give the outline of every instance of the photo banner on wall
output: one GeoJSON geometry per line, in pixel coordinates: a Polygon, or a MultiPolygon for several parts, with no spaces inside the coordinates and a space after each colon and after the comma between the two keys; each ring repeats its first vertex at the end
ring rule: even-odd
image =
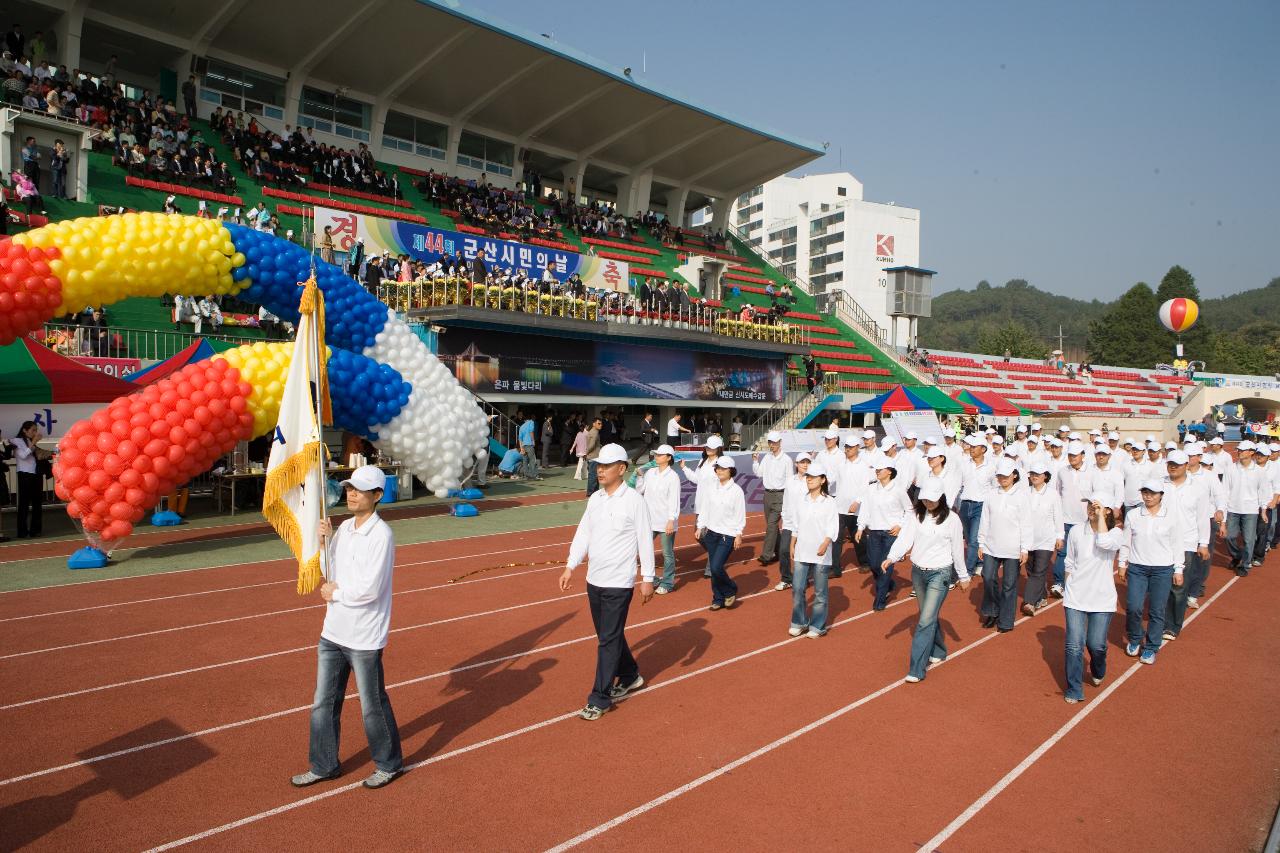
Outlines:
{"type": "Polygon", "coordinates": [[[313,226],[316,240],[321,239],[325,227],[329,226],[337,254],[347,254],[358,239],[364,242],[366,256],[380,255],[387,251],[396,256],[407,255],[415,260],[431,263],[445,256],[454,257],[460,250],[468,261],[474,259],[478,251],[483,249],[488,267],[523,271],[531,278],[539,281],[549,264],[556,279],[563,282],[576,272],[588,288],[625,293],[629,291],[629,265],[625,262],[485,236],[473,235],[413,223],[316,206],[313,226]]]}
{"type": "Polygon", "coordinates": [[[439,337],[439,354],[460,382],[477,393],[525,393],[761,403],[781,402],[785,392],[785,362],[781,359],[766,359],[690,350],[472,329],[454,326],[439,337]]]}

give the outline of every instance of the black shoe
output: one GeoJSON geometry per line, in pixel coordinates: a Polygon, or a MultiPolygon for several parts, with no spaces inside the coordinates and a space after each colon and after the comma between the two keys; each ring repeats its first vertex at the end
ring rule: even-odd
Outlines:
{"type": "Polygon", "coordinates": [[[995,626],[997,621],[996,617],[987,616],[982,618],[981,625],[983,628],[988,629],[995,626]]]}
{"type": "Polygon", "coordinates": [[[1003,627],[997,626],[997,631],[1000,633],[1008,633],[1012,631],[1014,627],[1003,627]]]}
{"type": "Polygon", "coordinates": [[[1235,571],[1235,575],[1238,577],[1244,577],[1248,575],[1248,571],[1242,568],[1237,568],[1235,571]]]}
{"type": "Polygon", "coordinates": [[[842,577],[843,573],[841,570],[836,572],[832,572],[828,574],[829,579],[833,579],[842,577]]]}

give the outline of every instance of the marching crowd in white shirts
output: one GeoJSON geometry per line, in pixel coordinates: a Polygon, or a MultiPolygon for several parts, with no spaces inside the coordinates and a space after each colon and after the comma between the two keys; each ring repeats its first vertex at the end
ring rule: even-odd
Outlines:
{"type": "MultiPolygon", "coordinates": [[[[1178,639],[1188,610],[1199,607],[1217,537],[1224,539],[1235,575],[1246,577],[1280,541],[1280,443],[1239,442],[1234,458],[1219,439],[1167,442],[1093,430],[1083,436],[1064,426],[1050,436],[1037,424],[1019,426],[1010,442],[990,428],[963,436],[878,438],[874,431],[825,431],[821,450],[792,456],[783,452],[780,433],[767,435],[768,452],[754,454],[751,471],[763,482],[766,532],[759,563],[780,565],[776,591],[790,590],[789,635],[820,638],[828,631],[828,583],[848,568],[874,574],[872,609],[884,610],[898,583],[895,565],[910,557],[910,593],[921,610],[909,653],[907,682],[917,682],[948,654],[937,616],[950,589],[981,581],[980,619],[982,627],[1011,632],[1019,613],[1033,618],[1056,597],[1063,601],[1066,626],[1066,702],[1082,701],[1087,649],[1089,681],[1096,687],[1106,675],[1107,633],[1119,599],[1116,578],[1125,581],[1124,653],[1153,665],[1163,644],[1178,639]]],[[[664,595],[675,589],[674,541],[680,512],[680,476],[695,483],[696,539],[706,552],[712,611],[733,609],[739,589],[729,573],[729,555],[741,546],[747,508],[734,463],[714,436],[699,466],[674,465],[674,449],[663,444],[635,486],[642,496],[639,529],[650,530],[661,545],[664,567],[655,591],[664,595]]],[[[620,696],[644,683],[625,659],[626,682],[617,681],[604,654],[584,719],[597,719],[620,696]]],[[[618,462],[625,471],[626,453],[611,452],[618,462]]],[[[641,583],[653,583],[653,569],[641,583]]]]}

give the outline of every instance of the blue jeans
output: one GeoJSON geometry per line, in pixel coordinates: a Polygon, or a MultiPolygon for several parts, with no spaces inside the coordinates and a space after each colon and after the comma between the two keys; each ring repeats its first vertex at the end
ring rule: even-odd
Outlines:
{"type": "Polygon", "coordinates": [[[960,514],[966,546],[965,553],[966,568],[970,576],[976,575],[979,528],[983,509],[983,501],[960,500],[960,514]]]}
{"type": "Polygon", "coordinates": [[[984,554],[982,572],[984,593],[981,605],[981,615],[988,617],[995,617],[999,628],[1009,630],[1013,628],[1017,606],[1017,588],[1020,571],[1020,561],[1018,557],[1006,558],[998,558],[990,554],[984,554]]]}
{"type": "Polygon", "coordinates": [[[807,628],[825,634],[827,630],[828,584],[828,566],[812,563],[796,562],[793,566],[793,574],[791,627],[801,629],[807,628]],[[814,595],[811,615],[806,619],[806,593],[807,581],[811,575],[814,582],[814,595]]]}
{"type": "Polygon", "coordinates": [[[1064,524],[1063,547],[1058,550],[1053,568],[1053,583],[1062,586],[1065,582],[1065,557],[1067,546],[1067,542],[1071,532],[1075,524],[1064,524]]]}
{"type": "Polygon", "coordinates": [[[1233,565],[1246,574],[1249,570],[1258,528],[1259,517],[1257,513],[1227,513],[1227,546],[1233,565]],[[1237,545],[1237,538],[1243,539],[1242,545],[1237,545]]]}
{"type": "Polygon", "coordinates": [[[663,555],[663,570],[661,576],[656,584],[670,591],[674,588],[676,572],[676,561],[674,551],[675,534],[669,534],[664,531],[655,531],[654,536],[660,539],[663,555]]]}
{"type": "Polygon", "coordinates": [[[1110,623],[1114,614],[1110,612],[1088,612],[1064,607],[1066,626],[1065,657],[1065,671],[1067,683],[1066,698],[1083,699],[1083,651],[1087,647],[1090,659],[1090,673],[1093,678],[1102,679],[1106,673],[1107,637],[1110,623]]]}
{"type": "Polygon", "coordinates": [[[589,497],[599,489],[597,466],[596,460],[587,460],[588,473],[587,480],[587,496],[589,497]]]}
{"type": "Polygon", "coordinates": [[[1209,559],[1199,562],[1195,572],[1191,575],[1192,567],[1189,563],[1186,569],[1189,573],[1186,582],[1188,595],[1199,598],[1205,595],[1205,584],[1210,573],[1211,562],[1215,552],[1218,533],[1218,524],[1211,519],[1209,525],[1209,540],[1208,547],[1209,559]]]}
{"type": "Polygon", "coordinates": [[[1259,560],[1263,559],[1267,550],[1270,546],[1276,527],[1277,516],[1280,512],[1280,508],[1269,510],[1266,523],[1259,520],[1257,537],[1253,555],[1254,559],[1259,560]]]}
{"type": "Polygon", "coordinates": [[[521,445],[521,451],[524,458],[525,468],[523,474],[529,478],[540,478],[541,476],[537,451],[535,445],[521,445]]]}
{"type": "Polygon", "coordinates": [[[1199,565],[1204,563],[1204,573],[1208,572],[1208,561],[1202,560],[1195,551],[1185,551],[1184,556],[1184,569],[1183,584],[1179,585],[1171,582],[1170,593],[1166,612],[1165,629],[1171,631],[1175,636],[1179,634],[1183,626],[1187,607],[1187,599],[1200,570],[1199,565]]]}
{"type": "Polygon", "coordinates": [[[340,770],[338,755],[341,711],[350,675],[354,670],[362,712],[364,727],[372,758],[377,769],[396,774],[404,768],[398,727],[386,692],[382,662],[382,650],[363,651],[346,648],[321,637],[318,648],[317,684],[310,720],[310,737],[309,758],[311,771],[320,776],[335,776],[340,770]]]}
{"type": "Polygon", "coordinates": [[[942,630],[938,624],[938,615],[948,593],[948,587],[955,567],[949,566],[938,569],[923,569],[912,564],[912,584],[919,607],[919,619],[914,631],[909,655],[909,675],[924,679],[931,656],[945,660],[947,653],[942,630]]]}
{"type": "Polygon", "coordinates": [[[1142,643],[1142,653],[1156,653],[1161,647],[1169,596],[1171,591],[1173,566],[1149,566],[1130,563],[1127,570],[1126,627],[1127,641],[1132,644],[1142,643]],[[1144,642],[1143,629],[1144,608],[1148,622],[1144,642]]]}
{"type": "Polygon", "coordinates": [[[729,576],[725,567],[729,556],[733,549],[734,537],[706,530],[701,543],[708,555],[708,569],[711,573],[712,604],[723,604],[727,597],[737,595],[738,586],[729,576]]]}
{"type": "Polygon", "coordinates": [[[884,530],[867,529],[863,534],[869,566],[875,578],[873,610],[879,611],[886,609],[888,597],[895,587],[892,565],[888,570],[881,569],[881,565],[888,555],[897,537],[884,530]]]}

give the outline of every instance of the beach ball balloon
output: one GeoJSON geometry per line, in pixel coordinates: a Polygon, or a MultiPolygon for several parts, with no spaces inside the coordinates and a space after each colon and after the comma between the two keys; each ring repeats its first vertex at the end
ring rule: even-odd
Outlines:
{"type": "Polygon", "coordinates": [[[1185,298],[1176,298],[1164,302],[1159,309],[1159,317],[1162,324],[1169,330],[1176,333],[1184,332],[1190,329],[1198,319],[1198,306],[1195,301],[1185,298]]]}

